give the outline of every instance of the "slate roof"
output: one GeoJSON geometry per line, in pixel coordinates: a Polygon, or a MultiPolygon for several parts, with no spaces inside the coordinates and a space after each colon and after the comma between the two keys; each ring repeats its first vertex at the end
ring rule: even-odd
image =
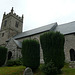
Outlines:
{"type": "Polygon", "coordinates": [[[17,39],[25,37],[36,34],[48,31],[53,30],[56,28],[57,24],[56,22],[45,26],[44,26],[31,30],[23,32],[13,37],[15,39],[17,39]]]}
{"type": "Polygon", "coordinates": [[[71,22],[59,25],[56,27],[55,31],[61,31],[59,32],[65,35],[68,34],[75,33],[75,21],[71,22]]]}
{"type": "MultiPolygon", "coordinates": [[[[67,23],[59,25],[58,26],[57,22],[44,26],[31,30],[23,32],[13,37],[15,39],[17,39],[29,36],[37,34],[48,31],[53,30],[54,31],[58,31],[63,34],[66,35],[66,34],[75,33],[75,21],[67,23]]],[[[7,41],[10,40],[9,38],[7,41]]]]}

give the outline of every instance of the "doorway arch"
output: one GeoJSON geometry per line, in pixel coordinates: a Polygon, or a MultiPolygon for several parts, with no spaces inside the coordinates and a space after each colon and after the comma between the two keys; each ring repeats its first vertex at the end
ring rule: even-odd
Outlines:
{"type": "Polygon", "coordinates": [[[75,53],[74,49],[70,49],[70,59],[71,61],[75,61],[75,53]]]}
{"type": "Polygon", "coordinates": [[[8,60],[10,60],[12,55],[12,52],[10,50],[8,53],[8,60]]]}

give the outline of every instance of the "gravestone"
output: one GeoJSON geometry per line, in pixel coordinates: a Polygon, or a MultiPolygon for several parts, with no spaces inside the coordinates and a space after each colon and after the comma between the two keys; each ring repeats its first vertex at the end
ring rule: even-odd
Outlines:
{"type": "Polygon", "coordinates": [[[24,72],[23,75],[33,75],[32,69],[28,67],[27,67],[24,72]]]}

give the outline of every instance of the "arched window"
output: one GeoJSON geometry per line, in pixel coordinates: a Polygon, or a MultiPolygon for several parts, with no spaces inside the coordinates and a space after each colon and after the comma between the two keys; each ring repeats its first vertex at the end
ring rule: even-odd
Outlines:
{"type": "Polygon", "coordinates": [[[10,50],[8,53],[8,60],[10,60],[12,55],[12,52],[10,50]]]}
{"type": "Polygon", "coordinates": [[[74,49],[70,49],[70,57],[71,61],[75,61],[75,53],[74,49]]]}

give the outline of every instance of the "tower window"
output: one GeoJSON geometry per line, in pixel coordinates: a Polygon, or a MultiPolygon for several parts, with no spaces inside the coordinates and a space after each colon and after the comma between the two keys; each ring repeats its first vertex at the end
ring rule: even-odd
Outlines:
{"type": "Polygon", "coordinates": [[[7,23],[7,20],[5,20],[4,25],[5,27],[7,23]]]}
{"type": "Polygon", "coordinates": [[[19,22],[16,21],[15,27],[17,27],[18,29],[19,22]]]}
{"type": "Polygon", "coordinates": [[[2,38],[4,35],[4,33],[2,33],[2,38]]]}

